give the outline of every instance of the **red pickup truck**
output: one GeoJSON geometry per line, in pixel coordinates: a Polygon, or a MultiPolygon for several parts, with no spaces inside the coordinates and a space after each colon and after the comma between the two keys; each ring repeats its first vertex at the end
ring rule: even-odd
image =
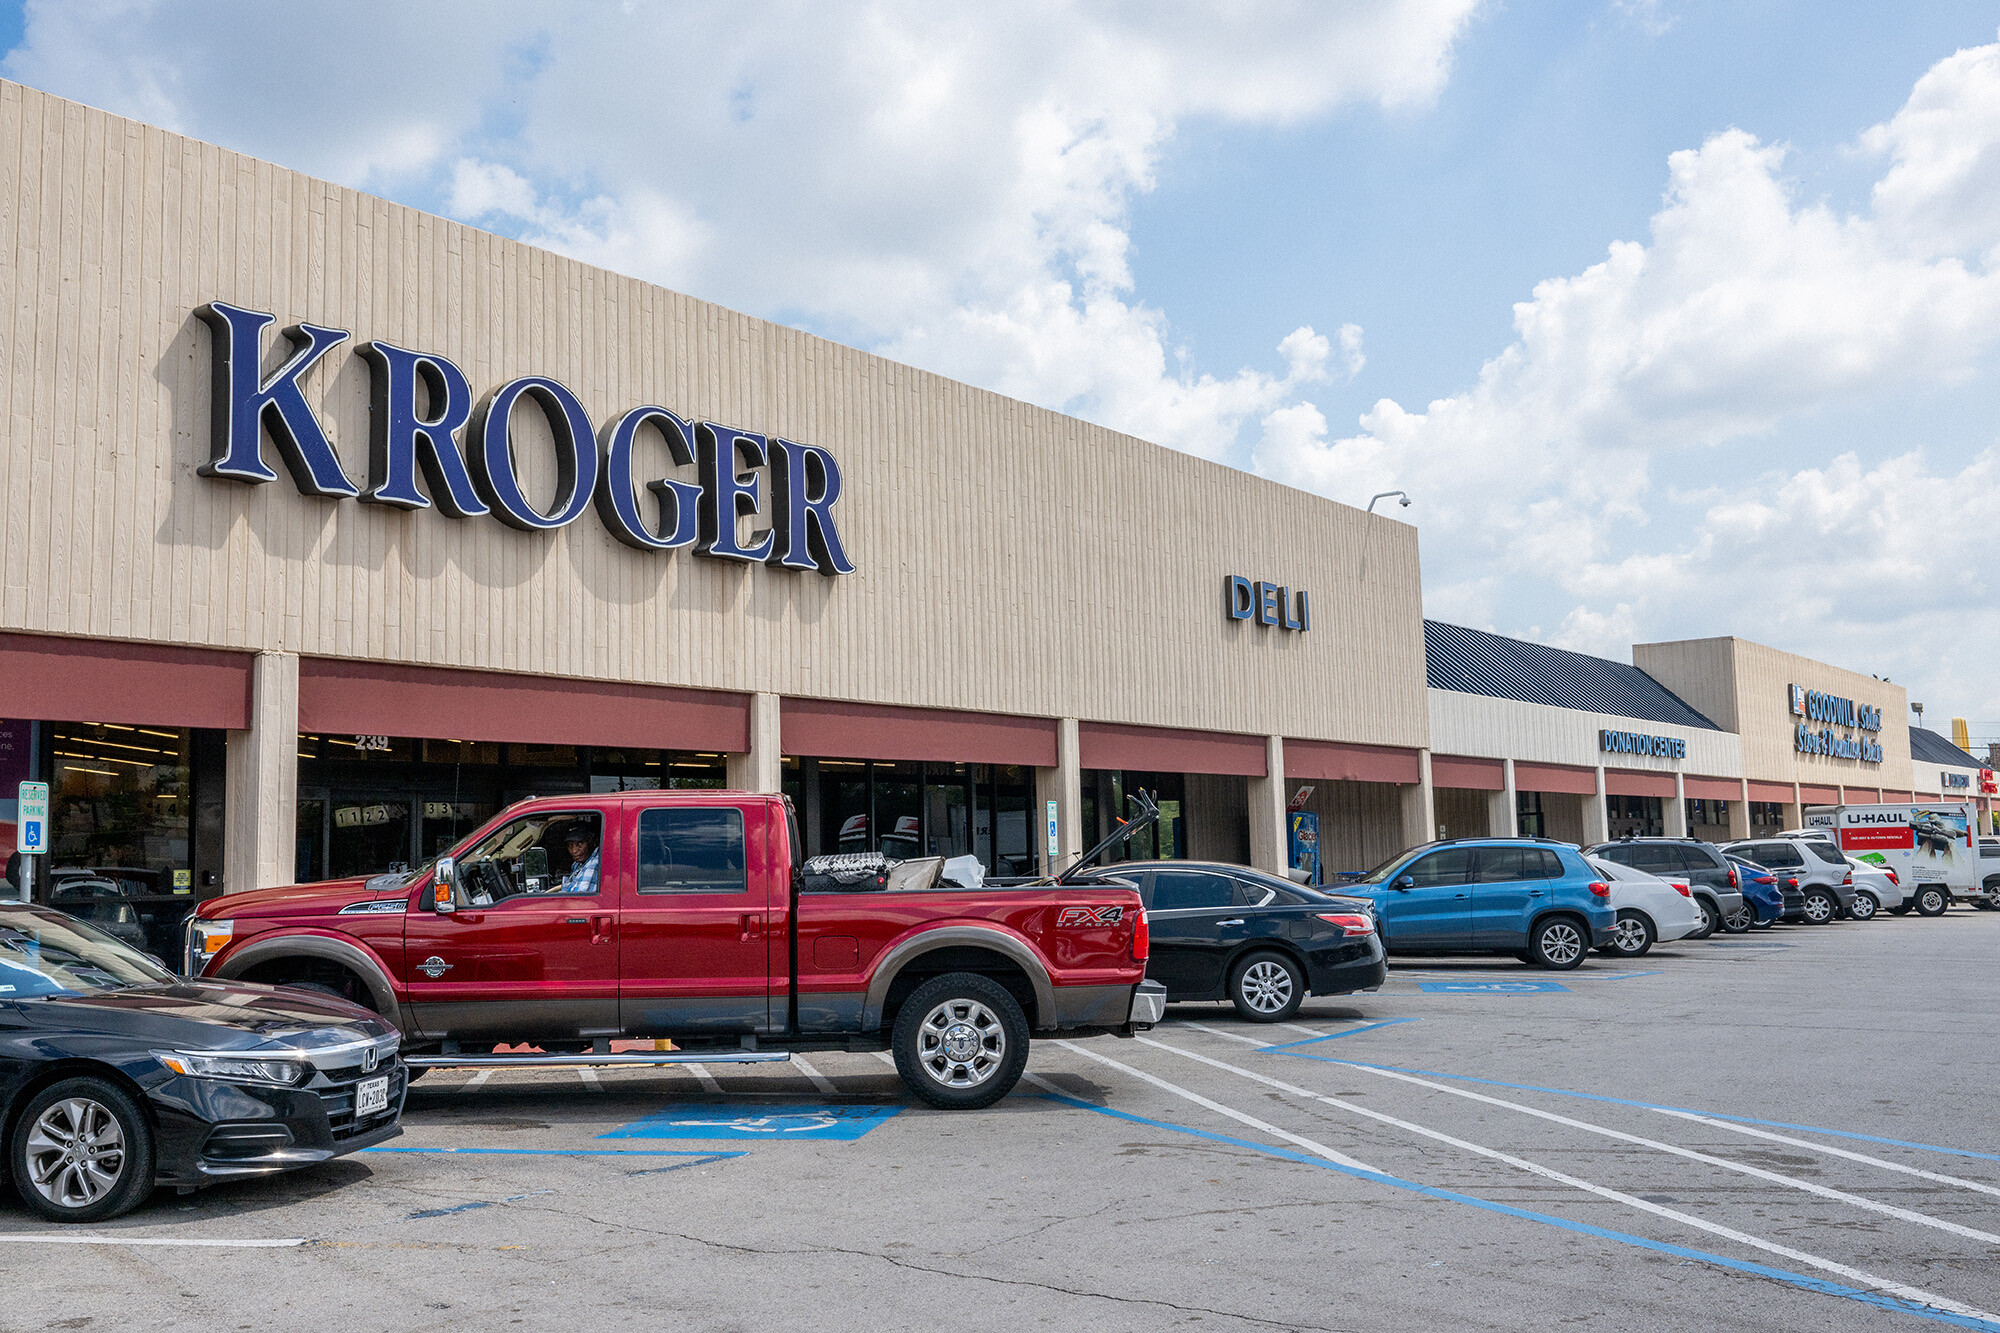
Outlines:
{"type": "Polygon", "coordinates": [[[1162,1017],[1165,989],[1143,980],[1149,933],[1140,897],[1131,886],[1063,882],[1017,887],[899,887],[897,876],[869,876],[858,891],[804,874],[797,825],[786,797],[754,793],[681,790],[526,800],[506,810],[436,862],[411,873],[230,894],[201,903],[186,925],[186,974],[297,986],[339,994],[399,1024],[412,1073],[443,1065],[738,1063],[787,1059],[792,1051],[889,1049],[910,1092],[939,1108],[976,1108],[996,1102],[1019,1081],[1032,1035],[1132,1034],[1162,1017]],[[664,1038],[677,1050],[613,1051],[612,1042],[664,1038]],[[495,1053],[496,1045],[539,1046],[528,1056],[495,1053]]]}

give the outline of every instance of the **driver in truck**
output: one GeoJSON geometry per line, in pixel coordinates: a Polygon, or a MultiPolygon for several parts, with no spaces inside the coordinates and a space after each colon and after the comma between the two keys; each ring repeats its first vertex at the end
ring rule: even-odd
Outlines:
{"type": "Polygon", "coordinates": [[[599,854],[589,829],[583,821],[577,821],[569,830],[566,837],[566,849],[572,863],[555,891],[566,894],[593,894],[597,892],[599,871],[599,854]]]}

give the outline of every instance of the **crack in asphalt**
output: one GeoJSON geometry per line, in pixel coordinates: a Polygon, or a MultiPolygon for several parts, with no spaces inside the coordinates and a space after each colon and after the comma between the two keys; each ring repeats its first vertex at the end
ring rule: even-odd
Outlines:
{"type": "Polygon", "coordinates": [[[783,1257],[790,1256],[839,1255],[876,1260],[908,1271],[1002,1285],[1024,1287],[1082,1298],[1106,1300],[1116,1303],[1158,1307],[1188,1314],[1227,1318],[1262,1327],[1310,1331],[1314,1333],[1360,1333],[1356,1330],[1270,1319],[1210,1307],[1188,1306],[1154,1297],[1130,1296],[1073,1288],[1022,1278],[1009,1278],[929,1266],[873,1251],[830,1246],[775,1248],[727,1243],[678,1232],[634,1226],[630,1224],[597,1218],[585,1213],[547,1207],[531,1210],[574,1217],[603,1227],[670,1238],[735,1253],[783,1257]]]}

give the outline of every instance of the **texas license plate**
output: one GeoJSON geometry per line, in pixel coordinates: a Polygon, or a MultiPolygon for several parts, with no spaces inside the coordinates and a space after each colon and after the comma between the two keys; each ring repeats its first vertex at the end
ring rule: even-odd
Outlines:
{"type": "Polygon", "coordinates": [[[362,1081],[357,1085],[355,1116],[361,1118],[387,1110],[389,1102],[389,1077],[382,1076],[362,1081]]]}

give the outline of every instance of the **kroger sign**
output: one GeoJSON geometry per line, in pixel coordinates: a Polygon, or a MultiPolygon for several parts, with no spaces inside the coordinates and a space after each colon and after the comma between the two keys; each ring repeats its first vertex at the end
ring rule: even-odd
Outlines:
{"type": "Polygon", "coordinates": [[[525,532],[561,529],[593,507],[612,536],[639,551],[668,552],[688,547],[703,556],[837,575],[854,573],[832,513],[843,484],[834,456],[821,448],[709,422],[691,422],[662,406],[633,406],[598,432],[576,394],[553,378],[530,375],[509,380],[476,401],[465,374],[445,357],[371,340],[357,349],[372,371],[369,483],[365,490],[352,482],[300,386],[301,377],[350,334],[304,322],[282,330],[292,354],[271,376],[260,374],[262,339],[274,316],[215,301],[195,311],[211,330],[214,347],[211,456],[198,473],[257,485],[277,479],[261,453],[266,431],[301,493],[416,510],[433,507],[458,520],[489,516],[525,532]],[[522,408],[542,412],[553,436],[557,476],[554,500],[544,509],[524,494],[511,425],[522,408]],[[663,439],[674,466],[695,468],[698,481],[636,476],[635,447],[648,430],[663,439]],[[770,527],[744,542],[738,520],[768,512],[770,527]],[[659,522],[649,524],[638,503],[640,485],[658,496],[659,522]],[[768,468],[771,492],[766,498],[758,468],[768,468]]]}

